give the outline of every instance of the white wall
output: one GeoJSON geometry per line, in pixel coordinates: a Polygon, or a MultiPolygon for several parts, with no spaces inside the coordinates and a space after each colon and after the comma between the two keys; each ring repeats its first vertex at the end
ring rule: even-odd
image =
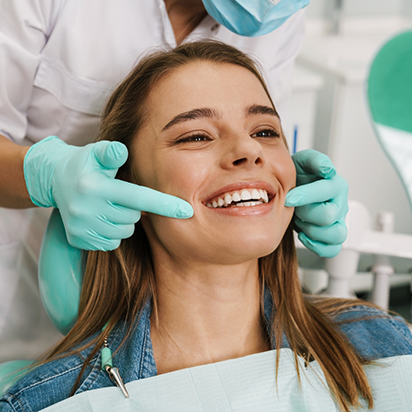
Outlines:
{"type": "Polygon", "coordinates": [[[412,18],[412,0],[405,0],[404,3],[403,11],[405,15],[410,16],[408,17],[412,18]]]}
{"type": "MultiPolygon", "coordinates": [[[[407,10],[412,17],[412,0],[343,0],[343,12],[345,16],[363,16],[397,14],[402,14],[407,10]]],[[[307,12],[308,18],[317,18],[329,16],[330,12],[335,0],[311,0],[310,4],[307,8],[307,12]]]]}
{"type": "MultiPolygon", "coordinates": [[[[365,112],[364,98],[361,88],[345,88],[345,93],[341,95],[341,104],[339,118],[344,118],[345,111],[352,111],[345,118],[351,118],[351,122],[341,122],[339,146],[329,154],[333,157],[340,174],[345,176],[350,183],[350,194],[351,198],[362,201],[368,208],[374,218],[381,209],[394,212],[396,221],[396,232],[401,233],[412,234],[412,215],[406,195],[396,174],[383,152],[377,144],[365,112]],[[362,139],[355,138],[360,132],[362,139]],[[369,159],[365,164],[365,159],[369,159]]],[[[360,17],[382,17],[381,22],[387,17],[400,17],[412,19],[412,0],[343,0],[343,17],[353,18],[360,17]]],[[[307,17],[310,22],[318,22],[320,18],[328,20],[335,0],[312,0],[307,9],[307,17]]],[[[328,143],[324,140],[330,138],[331,134],[327,123],[317,121],[317,130],[315,130],[315,147],[319,149],[324,146],[328,147],[328,143]]],[[[330,100],[324,100],[323,105],[320,97],[318,108],[318,117],[327,117],[332,108],[330,100]]],[[[410,260],[398,259],[392,259],[398,273],[406,273],[411,265],[410,260]]],[[[360,270],[365,271],[372,261],[370,256],[362,256],[360,270]]],[[[329,83],[326,80],[323,95],[329,83]]],[[[317,34],[310,32],[309,36],[317,34]]]]}

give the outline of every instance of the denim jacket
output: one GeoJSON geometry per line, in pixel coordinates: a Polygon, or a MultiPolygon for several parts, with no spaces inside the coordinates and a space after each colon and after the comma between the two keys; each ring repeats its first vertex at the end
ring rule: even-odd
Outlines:
{"type": "MultiPolygon", "coordinates": [[[[412,354],[412,334],[403,319],[396,317],[392,317],[376,309],[365,306],[356,306],[339,313],[334,319],[338,324],[340,329],[346,336],[360,355],[371,360],[395,356],[412,354]]],[[[81,357],[74,355],[39,366],[18,381],[0,400],[0,412],[33,412],[38,411],[69,397],[74,384],[83,365],[81,357]]],[[[142,311],[133,333],[128,340],[113,357],[113,365],[117,367],[125,383],[154,376],[157,372],[150,334],[150,320],[151,306],[148,302],[142,311]]],[[[83,375],[81,383],[75,394],[86,391],[106,387],[114,386],[107,373],[101,369],[101,357],[99,351],[83,375]]],[[[108,338],[109,347],[114,351],[119,347],[126,330],[126,324],[118,324],[108,338]]],[[[272,303],[270,295],[266,292],[264,307],[266,321],[270,320],[272,303]]],[[[91,349],[86,349],[82,354],[83,360],[91,349]]],[[[283,339],[284,348],[288,346],[287,340],[283,339]]]]}

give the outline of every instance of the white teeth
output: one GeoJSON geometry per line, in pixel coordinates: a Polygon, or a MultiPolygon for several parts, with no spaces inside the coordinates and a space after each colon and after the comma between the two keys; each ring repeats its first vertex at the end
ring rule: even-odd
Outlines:
{"type": "Polygon", "coordinates": [[[253,199],[260,199],[262,197],[258,190],[257,189],[253,189],[251,195],[253,199]]]}
{"type": "Polygon", "coordinates": [[[224,199],[225,203],[226,206],[230,204],[231,204],[232,200],[232,196],[228,193],[226,194],[224,199]]]}
{"type": "Polygon", "coordinates": [[[241,201],[241,198],[239,193],[237,192],[236,192],[232,194],[232,200],[233,202],[237,202],[241,201]]]}
{"type": "Polygon", "coordinates": [[[212,201],[212,203],[208,202],[206,205],[207,207],[216,208],[229,207],[232,203],[236,203],[235,207],[236,206],[254,206],[269,202],[269,198],[266,190],[262,189],[253,189],[250,191],[244,188],[241,192],[227,193],[220,197],[212,201]]]}
{"type": "Polygon", "coordinates": [[[241,200],[248,200],[252,199],[252,196],[248,190],[244,189],[243,189],[240,194],[241,200]]]}
{"type": "Polygon", "coordinates": [[[237,206],[243,207],[244,206],[254,206],[259,205],[265,203],[261,201],[252,201],[250,202],[243,202],[238,204],[237,206]]]}

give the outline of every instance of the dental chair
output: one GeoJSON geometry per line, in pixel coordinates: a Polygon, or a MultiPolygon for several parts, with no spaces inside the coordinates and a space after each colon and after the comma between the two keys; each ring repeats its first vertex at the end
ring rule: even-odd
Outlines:
{"type": "MultiPolygon", "coordinates": [[[[369,110],[371,123],[378,141],[394,167],[405,189],[412,209],[412,30],[410,29],[396,34],[385,42],[377,52],[370,66],[365,85],[366,101],[369,110]]],[[[349,202],[349,211],[346,222],[348,229],[348,236],[339,255],[331,259],[327,259],[326,269],[329,274],[329,282],[325,295],[341,297],[350,297],[350,279],[356,274],[360,254],[364,253],[374,255],[374,265],[371,270],[375,275],[372,301],[384,309],[388,308],[390,282],[389,277],[394,271],[389,261],[389,256],[399,257],[412,259],[412,236],[393,233],[394,216],[383,212],[378,218],[378,230],[371,230],[371,221],[369,213],[363,205],[357,202],[349,202]]]]}
{"type": "MultiPolygon", "coordinates": [[[[370,110],[372,124],[379,141],[395,168],[405,188],[412,207],[412,30],[399,33],[387,41],[377,53],[372,63],[367,81],[367,100],[370,110]]],[[[356,274],[360,253],[375,254],[375,281],[373,301],[384,308],[388,306],[389,286],[389,277],[393,270],[389,263],[388,256],[396,256],[412,259],[412,236],[391,233],[392,222],[389,215],[381,215],[381,230],[371,230],[371,223],[369,213],[365,207],[357,202],[349,202],[349,212],[346,219],[348,230],[348,236],[339,255],[326,261],[326,269],[329,274],[329,283],[325,294],[329,296],[342,297],[352,297],[350,290],[350,278],[356,274]]],[[[81,251],[69,245],[58,210],[53,210],[43,241],[39,263],[39,283],[42,299],[47,312],[60,333],[67,334],[77,319],[77,310],[80,296],[81,278],[83,267],[81,251]]],[[[26,361],[13,361],[0,365],[0,395],[16,381],[30,362],[26,361]]]]}

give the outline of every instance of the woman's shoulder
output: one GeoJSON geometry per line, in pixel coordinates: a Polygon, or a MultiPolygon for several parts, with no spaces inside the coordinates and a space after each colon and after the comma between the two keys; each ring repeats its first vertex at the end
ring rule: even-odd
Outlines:
{"type": "Polygon", "coordinates": [[[28,372],[0,398],[0,411],[39,411],[70,396],[71,391],[82,367],[81,359],[77,356],[71,356],[66,358],[53,361],[36,367],[28,372]]]}
{"type": "Polygon", "coordinates": [[[396,356],[412,354],[412,334],[405,320],[399,316],[392,316],[385,312],[374,307],[360,304],[343,310],[333,316],[333,320],[362,357],[372,360],[396,356]]]}
{"type": "MultiPolygon", "coordinates": [[[[99,349],[87,366],[77,386],[76,382],[86,359],[90,354],[94,347],[90,346],[79,353],[51,361],[36,367],[25,375],[0,398],[0,412],[33,412],[42,410],[71,396],[73,389],[76,385],[75,395],[90,390],[114,386],[107,372],[102,369],[101,351],[99,349]]],[[[150,337],[150,324],[147,311],[144,311],[127,339],[127,343],[122,344],[128,329],[125,322],[120,322],[110,334],[108,338],[109,346],[113,354],[113,364],[118,368],[125,383],[136,380],[156,375],[156,366],[154,360],[150,337]]],[[[93,340],[95,335],[89,339],[93,340]]]]}
{"type": "MultiPolygon", "coordinates": [[[[31,411],[29,412],[39,411],[49,406],[68,398],[71,394],[73,388],[83,366],[86,353],[82,352],[81,354],[73,355],[42,364],[26,372],[22,371],[25,375],[18,380],[0,399],[0,412],[13,411],[31,411]]],[[[99,361],[100,363],[100,354],[97,354],[88,365],[86,371],[82,376],[80,383],[79,392],[96,385],[100,372],[99,361]]]]}

